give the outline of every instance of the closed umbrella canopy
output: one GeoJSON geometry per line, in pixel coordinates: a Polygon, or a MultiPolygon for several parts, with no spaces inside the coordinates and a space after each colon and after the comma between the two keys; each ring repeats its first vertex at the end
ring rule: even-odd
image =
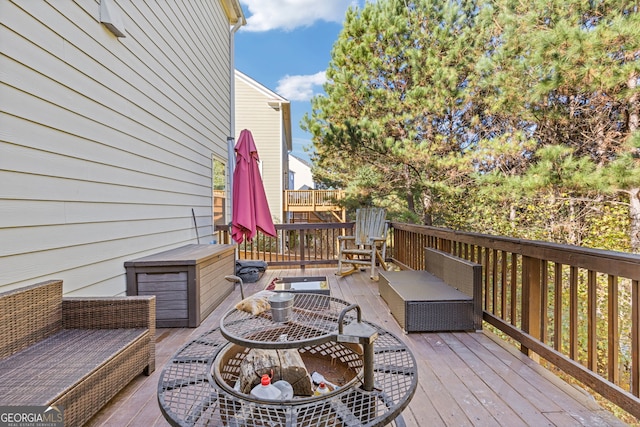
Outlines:
{"type": "Polygon", "coordinates": [[[254,238],[258,230],[269,236],[276,237],[276,232],[271,215],[258,165],[259,157],[251,132],[245,129],[241,131],[235,150],[236,154],[236,162],[233,178],[232,238],[240,244],[245,239],[250,240],[254,238]]]}

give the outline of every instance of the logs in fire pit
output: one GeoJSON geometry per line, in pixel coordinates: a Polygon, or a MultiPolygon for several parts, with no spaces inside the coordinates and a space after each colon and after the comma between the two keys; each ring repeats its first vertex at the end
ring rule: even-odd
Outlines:
{"type": "Polygon", "coordinates": [[[305,346],[299,349],[269,349],[249,348],[232,344],[222,351],[214,365],[227,385],[244,394],[249,394],[253,387],[260,383],[261,377],[266,374],[270,376],[273,383],[280,380],[288,381],[294,389],[294,398],[305,398],[313,395],[315,386],[310,373],[317,372],[323,375],[330,383],[342,387],[353,381],[362,370],[362,349],[358,344],[329,342],[317,345],[305,346]]]}
{"type": "Polygon", "coordinates": [[[311,396],[313,393],[311,379],[300,354],[296,349],[273,350],[269,349],[251,349],[241,363],[239,376],[240,386],[240,392],[248,394],[255,385],[259,384],[262,376],[266,374],[271,377],[272,383],[279,380],[283,380],[288,382],[292,385],[295,396],[311,396]]]}

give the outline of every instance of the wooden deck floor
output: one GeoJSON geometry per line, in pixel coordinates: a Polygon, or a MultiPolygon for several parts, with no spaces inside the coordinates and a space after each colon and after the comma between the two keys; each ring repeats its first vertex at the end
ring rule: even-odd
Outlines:
{"type": "MultiPolygon", "coordinates": [[[[261,289],[275,277],[290,276],[327,276],[330,283],[332,295],[360,305],[365,319],[378,324],[402,338],[412,350],[419,367],[419,383],[415,396],[402,415],[407,426],[577,426],[600,426],[625,425],[609,412],[602,409],[588,393],[567,384],[519,352],[504,347],[486,333],[421,333],[403,334],[395,319],[391,316],[385,303],[379,296],[377,282],[370,280],[368,271],[341,278],[334,276],[335,269],[307,269],[304,273],[299,270],[268,270],[258,283],[245,284],[245,294],[249,295],[261,289]]],[[[237,285],[235,290],[197,329],[181,328],[161,329],[157,331],[156,358],[156,371],[149,377],[141,375],[119,394],[86,425],[95,427],[102,426],[167,426],[157,404],[157,388],[159,376],[166,362],[185,342],[218,325],[222,315],[240,300],[240,291],[237,285]]]]}

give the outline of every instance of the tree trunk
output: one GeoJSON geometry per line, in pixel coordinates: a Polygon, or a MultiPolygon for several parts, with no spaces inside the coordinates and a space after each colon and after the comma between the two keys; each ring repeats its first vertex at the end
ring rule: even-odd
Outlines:
{"type": "Polygon", "coordinates": [[[407,206],[409,211],[415,214],[417,214],[413,197],[414,196],[410,193],[408,193],[406,197],[407,206]]]}
{"type": "MultiPolygon", "coordinates": [[[[630,238],[631,248],[634,253],[640,253],[640,188],[629,188],[630,200],[630,238]]],[[[637,93],[634,93],[629,100],[628,130],[629,135],[638,130],[640,122],[640,104],[637,93]]],[[[637,85],[638,74],[634,73],[628,80],[628,88],[633,91],[637,85]]]]}
{"type": "Polygon", "coordinates": [[[578,238],[579,233],[578,232],[578,224],[576,210],[576,203],[573,197],[569,197],[569,228],[568,241],[573,245],[580,245],[580,242],[578,238]]]}
{"type": "Polygon", "coordinates": [[[630,199],[630,209],[629,213],[630,217],[630,239],[631,249],[633,253],[640,253],[640,188],[635,188],[630,190],[629,189],[630,199]]]}
{"type": "Polygon", "coordinates": [[[272,383],[280,380],[284,380],[290,383],[294,390],[294,394],[300,396],[309,396],[313,394],[310,376],[307,370],[298,349],[275,350],[254,348],[250,350],[240,364],[239,384],[241,393],[249,394],[254,386],[260,383],[261,377],[266,374],[272,377],[272,383]]]}
{"type": "Polygon", "coordinates": [[[432,224],[432,213],[431,215],[432,207],[432,199],[431,195],[425,192],[423,195],[422,201],[423,205],[423,225],[431,226],[432,224]]]}
{"type": "Polygon", "coordinates": [[[412,187],[410,183],[411,182],[409,173],[407,165],[404,165],[403,169],[406,197],[407,206],[409,211],[417,215],[416,209],[412,187]]]}

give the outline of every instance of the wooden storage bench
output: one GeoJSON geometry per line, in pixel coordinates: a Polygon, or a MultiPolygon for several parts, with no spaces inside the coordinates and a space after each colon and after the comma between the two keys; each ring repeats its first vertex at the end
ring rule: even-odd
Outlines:
{"type": "Polygon", "coordinates": [[[434,249],[425,248],[425,261],[426,271],[390,271],[380,272],[379,283],[379,293],[388,305],[393,316],[406,332],[456,331],[482,330],[482,295],[481,280],[482,266],[434,249]]]}
{"type": "Polygon", "coordinates": [[[127,295],[155,295],[157,299],[157,327],[197,327],[233,290],[234,284],[226,280],[224,276],[235,274],[235,245],[229,244],[207,245],[191,244],[130,261],[124,262],[127,278],[127,295]]]}
{"type": "Polygon", "coordinates": [[[79,426],[84,424],[132,380],[143,372],[148,375],[155,370],[155,297],[63,298],[62,280],[45,282],[0,294],[0,406],[62,406],[65,426],[79,426]]]}

